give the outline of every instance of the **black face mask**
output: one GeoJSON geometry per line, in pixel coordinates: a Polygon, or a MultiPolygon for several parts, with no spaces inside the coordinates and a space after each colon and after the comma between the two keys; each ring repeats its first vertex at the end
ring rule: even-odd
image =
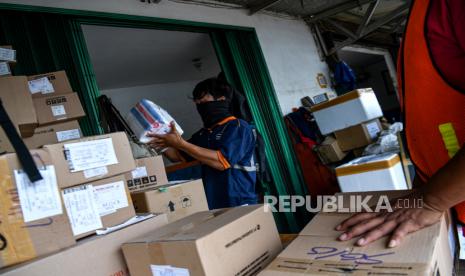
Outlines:
{"type": "Polygon", "coordinates": [[[231,116],[230,109],[230,105],[229,101],[225,100],[218,101],[213,101],[196,104],[197,110],[200,115],[205,127],[210,128],[222,120],[230,116],[231,116]]]}

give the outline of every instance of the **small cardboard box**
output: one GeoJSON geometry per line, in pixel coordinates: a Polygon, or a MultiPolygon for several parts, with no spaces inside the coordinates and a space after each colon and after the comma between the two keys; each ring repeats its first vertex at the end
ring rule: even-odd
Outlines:
{"type": "Polygon", "coordinates": [[[39,148],[44,145],[57,143],[70,140],[78,139],[82,137],[81,130],[77,120],[45,126],[36,128],[32,137],[24,138],[23,140],[27,147],[31,149],[39,148]]]}
{"type": "MultiPolygon", "coordinates": [[[[382,238],[364,247],[355,246],[356,238],[351,240],[342,242],[336,239],[342,233],[333,228],[352,214],[348,213],[320,213],[304,228],[296,239],[259,275],[263,276],[300,275],[381,275],[452,275],[453,260],[449,246],[447,225],[444,218],[434,225],[408,235],[397,248],[387,248],[389,236],[382,238]]],[[[390,190],[373,196],[371,202],[377,202],[380,194],[391,198],[396,198],[390,196],[390,190]]],[[[350,201],[346,196],[343,203],[350,201]]],[[[367,195],[371,193],[362,193],[361,195],[367,195]]]]}
{"type": "Polygon", "coordinates": [[[33,99],[35,109],[37,114],[38,122],[41,126],[50,124],[78,119],[86,115],[83,109],[77,93],[69,93],[65,94],[50,96],[46,96],[38,98],[33,99]]]}
{"type": "Polygon", "coordinates": [[[167,224],[166,215],[157,215],[157,216],[105,235],[99,236],[94,236],[81,240],[74,246],[54,254],[23,264],[6,269],[0,271],[0,275],[5,276],[43,275],[54,276],[129,276],[128,270],[122,253],[121,246],[123,243],[151,232],[167,224]]]}
{"type": "Polygon", "coordinates": [[[272,213],[267,205],[251,205],[227,209],[199,212],[165,226],[150,234],[123,244],[123,252],[131,275],[140,276],[152,276],[152,270],[162,269],[164,265],[169,265],[175,268],[182,268],[187,269],[191,276],[210,275],[253,275],[265,267],[281,250],[281,244],[272,213]]]}
{"type": "Polygon", "coordinates": [[[25,261],[63,249],[74,244],[75,242],[60,198],[53,165],[48,154],[42,150],[34,150],[30,152],[45,180],[31,184],[23,171],[16,154],[8,154],[0,156],[0,200],[1,204],[0,213],[1,222],[0,227],[0,268],[25,261]]]}
{"type": "Polygon", "coordinates": [[[202,180],[200,179],[181,183],[168,185],[144,191],[136,192],[131,194],[136,212],[141,213],[149,212],[156,213],[166,213],[170,222],[172,222],[197,212],[209,210],[202,180]]]}
{"type": "Polygon", "coordinates": [[[168,181],[162,156],[156,156],[152,157],[148,157],[144,158],[136,159],[136,169],[126,174],[127,185],[130,191],[133,192],[149,189],[159,186],[168,184],[168,181]]]}
{"type": "Polygon", "coordinates": [[[386,154],[364,156],[353,160],[336,168],[335,170],[339,185],[342,192],[360,192],[373,191],[396,190],[406,190],[408,188],[400,159],[398,155],[394,153],[384,153],[386,154]]]}
{"type": "Polygon", "coordinates": [[[54,96],[71,93],[73,92],[65,71],[56,71],[58,72],[53,72],[31,76],[28,77],[29,89],[34,98],[39,98],[45,96],[54,96]]]}
{"type": "Polygon", "coordinates": [[[323,164],[328,164],[340,161],[346,157],[347,153],[343,152],[341,149],[337,140],[330,136],[327,136],[323,142],[315,148],[316,151],[320,159],[323,164]]]}
{"type": "Polygon", "coordinates": [[[77,239],[94,234],[96,230],[115,226],[125,222],[136,215],[130,195],[126,185],[124,175],[119,175],[85,184],[63,189],[62,194],[63,200],[75,238],[77,239]]]}
{"type": "Polygon", "coordinates": [[[100,179],[126,173],[135,169],[135,163],[127,136],[124,132],[118,132],[109,134],[87,137],[76,140],[43,146],[50,154],[56,169],[60,188],[65,188],[94,181],[100,179]]]}
{"type": "Polygon", "coordinates": [[[374,92],[370,87],[365,89],[358,89],[323,103],[310,107],[321,133],[325,135],[368,121],[384,116],[383,115],[381,108],[374,92]]]}
{"type": "MultiPolygon", "coordinates": [[[[22,76],[12,76],[10,77],[4,77],[0,78],[0,97],[7,112],[10,118],[17,127],[21,136],[24,137],[28,137],[32,136],[37,125],[38,121],[31,96],[28,90],[26,77],[22,76]]],[[[4,137],[3,129],[1,129],[2,134],[4,137]]]]}
{"type": "Polygon", "coordinates": [[[334,136],[335,135],[341,149],[341,150],[346,151],[363,147],[368,145],[375,141],[379,133],[383,130],[379,119],[377,119],[367,122],[341,130],[334,132],[334,136]]]}

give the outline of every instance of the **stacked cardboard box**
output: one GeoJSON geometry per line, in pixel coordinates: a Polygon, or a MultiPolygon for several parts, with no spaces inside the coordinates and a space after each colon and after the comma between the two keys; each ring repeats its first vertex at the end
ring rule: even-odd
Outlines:
{"type": "MultiPolygon", "coordinates": [[[[352,214],[348,213],[320,213],[304,228],[296,239],[259,275],[262,276],[301,275],[407,275],[453,275],[453,259],[449,245],[447,225],[444,218],[434,225],[414,233],[409,234],[397,248],[387,248],[388,237],[382,238],[364,247],[354,246],[356,239],[342,242],[336,240],[341,233],[333,228],[352,214]]],[[[367,205],[372,206],[377,203],[380,196],[391,196],[391,192],[375,193],[367,205]]],[[[349,207],[350,200],[347,194],[341,196],[345,207],[349,207]]],[[[401,194],[396,192],[392,194],[393,199],[401,194]]],[[[370,195],[365,193],[360,195],[370,195]]]]}

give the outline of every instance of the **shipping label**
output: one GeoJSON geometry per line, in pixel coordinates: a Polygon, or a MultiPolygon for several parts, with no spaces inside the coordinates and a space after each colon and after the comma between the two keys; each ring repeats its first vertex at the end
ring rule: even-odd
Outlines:
{"type": "Polygon", "coordinates": [[[73,129],[69,130],[59,131],[56,132],[57,140],[60,142],[70,140],[77,139],[81,138],[80,130],[78,129],[73,129]]]}
{"type": "Polygon", "coordinates": [[[11,49],[3,48],[0,47],[0,60],[3,61],[15,61],[16,59],[16,50],[11,49]]]}
{"type": "Polygon", "coordinates": [[[92,168],[94,169],[88,169],[83,171],[84,176],[86,179],[89,178],[100,176],[102,176],[108,174],[108,170],[106,166],[102,166],[104,167],[92,168]]]}
{"type": "Polygon", "coordinates": [[[132,171],[132,176],[133,180],[135,178],[147,177],[148,175],[147,170],[145,166],[140,166],[142,167],[135,167],[137,168],[132,171]]]}
{"type": "Polygon", "coordinates": [[[52,107],[51,105],[51,110],[54,117],[62,116],[66,115],[66,111],[64,105],[53,105],[52,107]]]}
{"type": "Polygon", "coordinates": [[[381,130],[378,124],[379,123],[375,121],[368,124],[366,124],[366,128],[369,135],[371,139],[373,139],[377,138],[378,134],[381,130]]]}
{"type": "Polygon", "coordinates": [[[52,164],[39,169],[40,173],[44,179],[31,183],[26,173],[21,170],[14,170],[14,174],[22,210],[24,221],[28,222],[62,214],[63,211],[55,172],[55,168],[52,164]]]}
{"type": "Polygon", "coordinates": [[[189,270],[185,268],[181,268],[173,267],[169,265],[150,265],[151,270],[153,276],[188,276],[190,275],[189,270]]]}
{"type": "Polygon", "coordinates": [[[62,191],[63,198],[73,233],[75,236],[92,231],[96,230],[103,227],[101,219],[94,198],[92,185],[82,185],[77,187],[67,188],[62,191]]]}
{"type": "Polygon", "coordinates": [[[115,164],[119,163],[118,162],[114,148],[113,143],[111,138],[102,139],[80,142],[76,143],[66,144],[64,146],[66,158],[68,162],[70,171],[73,172],[77,172],[115,164]]]}
{"type": "Polygon", "coordinates": [[[116,182],[102,185],[94,185],[93,188],[94,197],[97,207],[100,216],[108,215],[122,208],[128,207],[128,200],[124,181],[120,181],[116,182]]]}
{"type": "Polygon", "coordinates": [[[47,77],[44,77],[40,78],[28,81],[30,93],[34,94],[38,93],[47,94],[55,92],[52,84],[47,77]]]}
{"type": "Polygon", "coordinates": [[[1,76],[6,75],[11,75],[11,71],[9,66],[7,62],[0,62],[0,74],[1,76]]]}

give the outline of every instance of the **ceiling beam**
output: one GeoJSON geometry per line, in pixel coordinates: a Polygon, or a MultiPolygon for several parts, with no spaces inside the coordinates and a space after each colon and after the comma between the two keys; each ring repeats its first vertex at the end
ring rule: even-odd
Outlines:
{"type": "Polygon", "coordinates": [[[359,36],[363,35],[363,32],[368,24],[369,24],[380,1],[381,0],[377,0],[375,1],[370,3],[364,15],[361,23],[358,28],[356,32],[356,35],[359,36]]]}
{"type": "Polygon", "coordinates": [[[252,15],[260,11],[268,8],[283,0],[265,0],[259,4],[249,7],[249,15],[252,15]]]}
{"type": "Polygon", "coordinates": [[[310,23],[316,22],[317,21],[337,14],[346,11],[363,5],[374,1],[376,0],[357,0],[359,1],[350,0],[338,5],[329,8],[319,13],[310,15],[304,18],[304,20],[310,23]]]}
{"type": "Polygon", "coordinates": [[[351,31],[334,20],[328,19],[324,19],[324,22],[326,22],[330,24],[338,30],[350,38],[354,39],[357,38],[356,34],[355,34],[351,31]]]}

